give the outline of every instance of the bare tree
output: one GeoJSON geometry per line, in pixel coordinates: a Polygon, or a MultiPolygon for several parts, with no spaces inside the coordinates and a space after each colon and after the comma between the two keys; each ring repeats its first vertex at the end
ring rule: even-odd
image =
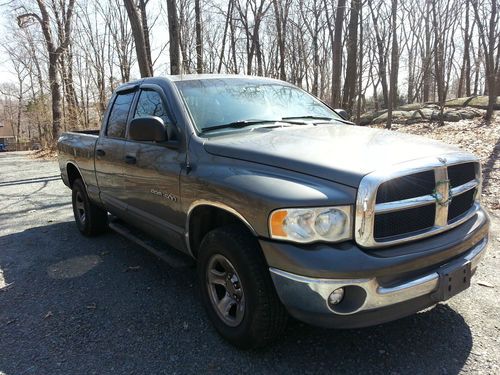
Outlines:
{"type": "Polygon", "coordinates": [[[197,73],[203,73],[203,49],[202,26],[202,20],[201,13],[200,0],[195,0],[195,4],[196,26],[196,41],[197,63],[197,73]]]}
{"type": "Polygon", "coordinates": [[[60,11],[64,13],[63,22],[57,24],[57,34],[60,36],[58,45],[52,35],[51,23],[52,19],[45,3],[43,0],[36,0],[40,13],[30,12],[24,13],[17,16],[18,23],[20,27],[25,27],[29,26],[31,20],[35,20],[41,27],[49,57],[48,73],[52,100],[52,140],[54,141],[58,139],[60,131],[62,115],[62,103],[60,83],[57,71],[58,61],[70,43],[73,12],[75,0],[69,0],[67,7],[64,1],[60,1],[61,7],[60,11]]]}
{"type": "Polygon", "coordinates": [[[391,129],[392,121],[392,115],[393,109],[397,104],[394,99],[397,98],[397,87],[398,65],[398,56],[399,58],[398,48],[396,22],[396,18],[398,7],[398,0],[392,0],[391,13],[391,34],[392,39],[391,58],[390,85],[390,92],[388,104],[388,114],[386,126],[387,129],[391,129]]]}
{"type": "MultiPolygon", "coordinates": [[[[339,0],[336,11],[334,27],[333,30],[330,22],[329,24],[330,34],[332,38],[332,68],[331,91],[331,103],[334,108],[340,107],[341,97],[340,93],[342,68],[342,37],[344,17],[346,2],[346,0],[339,0]]],[[[328,15],[327,18],[329,20],[328,15]]]]}
{"type": "Polygon", "coordinates": [[[167,0],[168,24],[169,29],[170,45],[170,70],[171,74],[180,74],[180,50],[179,29],[179,25],[177,13],[176,0],[167,0]]]}
{"type": "Polygon", "coordinates": [[[344,83],[342,106],[345,109],[352,115],[352,111],[354,102],[358,71],[357,67],[358,55],[358,37],[359,15],[361,4],[361,0],[351,0],[351,10],[348,31],[349,32],[347,42],[347,56],[346,73],[344,83]]]}
{"type": "Polygon", "coordinates": [[[479,37],[484,53],[484,57],[488,94],[489,98],[487,111],[485,117],[485,121],[491,121],[495,104],[497,99],[497,83],[500,85],[500,80],[497,82],[499,77],[500,49],[500,36],[498,12],[498,5],[497,0],[484,0],[480,2],[477,0],[471,0],[476,22],[479,30],[479,37]],[[488,17],[489,12],[489,24],[484,24],[488,17]]]}
{"type": "MultiPolygon", "coordinates": [[[[142,77],[149,77],[153,75],[152,65],[150,51],[148,51],[149,43],[149,39],[146,43],[146,36],[144,30],[148,28],[144,26],[142,21],[147,15],[141,15],[133,0],[123,0],[127,12],[135,42],[135,47],[140,73],[142,77]]],[[[144,4],[144,12],[145,10],[145,2],[140,2],[144,4]]]]}

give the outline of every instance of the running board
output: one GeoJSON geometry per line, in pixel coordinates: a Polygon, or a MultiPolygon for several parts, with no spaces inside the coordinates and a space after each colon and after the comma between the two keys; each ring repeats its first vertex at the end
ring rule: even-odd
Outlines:
{"type": "Polygon", "coordinates": [[[110,217],[108,226],[112,230],[142,247],[169,265],[174,268],[183,268],[191,266],[194,263],[192,259],[178,251],[161,242],[151,238],[147,237],[147,235],[130,226],[118,219],[110,217]]]}

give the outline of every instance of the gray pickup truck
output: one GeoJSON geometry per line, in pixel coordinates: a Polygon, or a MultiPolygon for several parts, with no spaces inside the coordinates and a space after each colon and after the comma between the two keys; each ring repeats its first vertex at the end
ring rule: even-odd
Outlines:
{"type": "Polygon", "coordinates": [[[232,344],[245,348],[264,345],[281,333],[289,315],[313,325],[336,328],[351,328],[378,324],[407,316],[451,297],[469,287],[471,279],[487,246],[489,218],[480,205],[481,175],[478,158],[451,146],[416,136],[355,126],[322,102],[297,87],[278,80],[242,76],[186,75],[144,79],[119,86],[110,101],[100,131],[63,133],[58,142],[60,173],[65,184],[71,189],[74,215],[79,231],[88,236],[104,232],[114,217],[170,248],[174,248],[196,260],[202,304],[218,332],[232,344]]]}

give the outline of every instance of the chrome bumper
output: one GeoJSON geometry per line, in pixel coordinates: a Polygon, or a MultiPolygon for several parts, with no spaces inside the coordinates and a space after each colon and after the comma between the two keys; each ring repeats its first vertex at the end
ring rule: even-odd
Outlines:
{"type": "MultiPolygon", "coordinates": [[[[439,285],[439,275],[437,271],[392,287],[381,287],[376,278],[364,279],[324,279],[310,278],[294,274],[274,268],[270,268],[272,278],[281,301],[291,310],[296,309],[313,313],[336,315],[350,315],[369,310],[385,307],[426,295],[430,294],[437,290],[439,285]],[[332,292],[340,287],[344,288],[346,292],[344,300],[335,306],[328,306],[328,298],[332,292]]],[[[457,262],[457,267],[470,262],[472,272],[476,269],[485,252],[488,240],[486,236],[460,258],[452,262],[457,262]]]]}

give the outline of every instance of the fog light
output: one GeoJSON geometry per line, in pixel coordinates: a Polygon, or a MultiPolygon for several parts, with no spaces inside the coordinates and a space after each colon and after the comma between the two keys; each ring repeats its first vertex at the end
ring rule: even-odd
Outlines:
{"type": "Polygon", "coordinates": [[[328,302],[330,306],[332,306],[336,305],[341,302],[344,296],[344,288],[338,288],[331,293],[328,299],[328,302]]]}

